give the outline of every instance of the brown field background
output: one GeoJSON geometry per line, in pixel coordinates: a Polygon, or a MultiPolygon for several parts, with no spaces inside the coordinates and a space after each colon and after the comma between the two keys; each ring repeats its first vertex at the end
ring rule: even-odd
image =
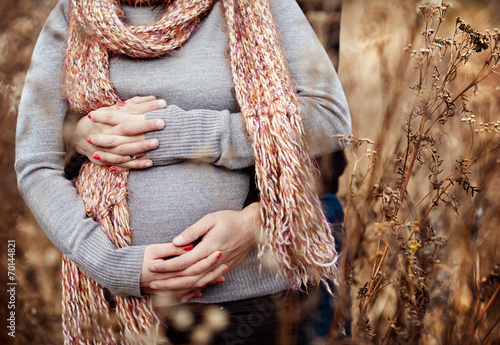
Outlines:
{"type": "MultiPolygon", "coordinates": [[[[62,344],[60,290],[60,253],[50,242],[36,223],[18,193],[14,168],[14,141],[17,107],[36,38],[56,0],[0,0],[0,240],[0,344],[10,344],[15,340],[7,335],[6,321],[9,296],[7,292],[7,240],[16,240],[15,268],[16,278],[16,344],[62,344]]],[[[440,218],[442,229],[438,229],[446,239],[440,264],[441,274],[433,276],[433,289],[429,288],[431,303],[423,327],[438,336],[424,338],[420,344],[453,344],[452,335],[444,335],[447,328],[461,330],[466,333],[472,327],[475,310],[484,308],[485,303],[476,298],[479,282],[491,272],[495,263],[500,265],[500,197],[499,152],[495,151],[485,163],[477,165],[473,173],[475,182],[484,191],[473,197],[459,190],[457,197],[460,202],[458,215],[448,212],[437,213],[434,218],[440,218]],[[476,214],[482,204],[482,226],[474,234],[465,226],[476,214]],[[455,311],[454,319],[444,310],[447,305],[455,311]],[[454,292],[448,295],[436,293],[440,289],[454,292]],[[477,266],[473,279],[469,270],[477,266]]],[[[402,121],[392,121],[389,127],[384,121],[388,102],[398,90],[408,90],[408,80],[398,80],[398,70],[417,10],[418,1],[394,0],[344,0],[342,23],[339,73],[351,110],[354,134],[358,137],[368,138],[396,146],[403,127],[402,121]]],[[[443,31],[451,35],[456,17],[462,17],[475,28],[482,31],[500,26],[500,2],[496,0],[452,1],[453,7],[447,14],[443,31]]],[[[352,303],[353,332],[360,316],[357,305],[358,290],[370,279],[370,258],[376,251],[374,237],[364,232],[348,235],[348,240],[363,245],[351,248],[352,272],[350,296],[352,303]]],[[[382,291],[370,306],[368,315],[375,337],[358,337],[365,343],[380,344],[380,334],[388,329],[387,319],[394,317],[397,300],[393,292],[382,291]]],[[[470,106],[488,121],[499,121],[500,79],[494,76],[483,84],[470,106]]],[[[338,14],[328,8],[332,1],[303,0],[309,10],[308,17],[327,48],[333,43],[328,41],[332,28],[331,23],[339,19],[338,14]]],[[[480,322],[478,336],[469,339],[471,344],[500,344],[498,317],[500,313],[500,296],[496,296],[480,322]]],[[[450,130],[443,141],[452,148],[449,152],[466,151],[468,145],[461,132],[450,130]]],[[[349,171],[342,179],[340,196],[345,205],[350,193],[348,185],[349,171]]],[[[398,334],[386,343],[403,344],[411,342],[398,334]]],[[[418,184],[411,187],[416,195],[420,194],[418,184]]],[[[497,289],[499,282],[494,280],[492,290],[497,289]]],[[[392,164],[388,158],[380,164],[392,164]]],[[[402,97],[410,97],[404,91],[402,97]]]]}

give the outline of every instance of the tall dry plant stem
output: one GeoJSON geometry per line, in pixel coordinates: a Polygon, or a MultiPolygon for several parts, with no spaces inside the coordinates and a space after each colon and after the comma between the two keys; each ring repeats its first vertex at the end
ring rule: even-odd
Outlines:
{"type": "Polygon", "coordinates": [[[488,330],[486,334],[483,338],[480,344],[483,345],[488,337],[497,326],[499,325],[500,321],[500,314],[499,314],[496,320],[489,330],[488,330]]]}
{"type": "Polygon", "coordinates": [[[471,344],[475,333],[478,326],[480,322],[483,318],[485,314],[492,305],[496,297],[500,291],[500,285],[498,285],[495,291],[477,317],[471,328],[469,336],[469,340],[468,344],[471,344]]]}

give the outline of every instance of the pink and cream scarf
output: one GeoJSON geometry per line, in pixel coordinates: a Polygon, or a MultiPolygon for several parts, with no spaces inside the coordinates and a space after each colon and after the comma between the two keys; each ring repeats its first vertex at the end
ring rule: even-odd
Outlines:
{"type": "MultiPolygon", "coordinates": [[[[305,144],[299,102],[292,79],[286,66],[268,1],[264,0],[221,0],[223,14],[227,22],[229,57],[236,95],[246,130],[254,150],[257,185],[260,191],[262,232],[265,240],[260,246],[259,254],[269,253],[282,266],[285,275],[298,287],[310,283],[316,284],[336,277],[337,255],[329,224],[325,220],[315,188],[313,163],[305,144]]],[[[67,55],[65,63],[67,96],[72,110],[83,115],[98,108],[115,104],[118,98],[109,77],[109,58],[111,54],[121,54],[136,58],[167,58],[170,53],[189,39],[199,21],[211,10],[216,0],[121,1],[128,4],[164,3],[164,14],[152,25],[127,25],[121,21],[120,2],[112,0],[71,0],[67,55]]],[[[104,289],[78,269],[74,263],[64,257],[63,268],[63,328],[66,344],[151,343],[150,337],[154,337],[159,323],[150,298],[118,297],[115,311],[110,311],[104,295],[104,289]],[[119,326],[109,324],[110,313],[115,313],[119,326]]],[[[85,203],[87,214],[99,223],[110,240],[118,248],[131,245],[131,233],[127,203],[127,173],[110,173],[108,169],[88,163],[84,165],[75,182],[78,191],[85,203]]]]}

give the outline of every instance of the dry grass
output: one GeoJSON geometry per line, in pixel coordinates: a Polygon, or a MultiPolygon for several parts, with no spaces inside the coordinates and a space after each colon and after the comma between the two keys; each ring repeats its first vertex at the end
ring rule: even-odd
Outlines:
{"type": "Polygon", "coordinates": [[[36,224],[18,193],[13,165],[14,161],[14,142],[17,107],[27,69],[29,66],[32,50],[39,32],[49,12],[55,4],[55,0],[24,0],[22,1],[1,1],[0,6],[1,19],[0,24],[0,127],[2,132],[0,147],[0,175],[0,205],[1,267],[0,283],[1,287],[1,323],[0,344],[11,344],[14,339],[16,344],[62,344],[60,320],[60,259],[58,251],[50,242],[36,224]],[[16,240],[16,278],[18,285],[16,289],[16,339],[7,336],[7,329],[5,325],[7,300],[6,289],[7,272],[6,267],[7,240],[16,240]]]}
{"type": "MultiPolygon", "coordinates": [[[[425,45],[420,34],[426,25],[417,12],[418,1],[353,0],[344,4],[340,75],[350,104],[356,138],[370,138],[373,142],[357,140],[348,152],[351,166],[343,181],[342,197],[347,209],[347,246],[344,251],[346,284],[351,285],[351,290],[341,289],[338,316],[348,321],[351,317],[355,339],[344,343],[365,344],[500,344],[500,324],[499,269],[494,266],[500,263],[499,245],[500,237],[500,184],[498,151],[482,155],[499,142],[500,133],[474,133],[474,129],[481,129],[479,124],[499,121],[499,77],[492,75],[467,91],[467,112],[463,113],[463,98],[456,99],[455,114],[442,124],[424,121],[429,138],[415,137],[425,110],[419,114],[412,112],[438,96],[430,91],[431,79],[419,84],[418,53],[425,45]],[[411,117],[412,137],[404,127],[411,113],[411,117]],[[352,315],[344,308],[352,298],[352,315]],[[413,45],[409,53],[403,50],[411,41],[413,45]],[[461,161],[461,172],[457,173],[457,161],[461,161]]],[[[0,127],[2,131],[0,154],[1,253],[5,253],[7,240],[16,239],[17,317],[16,340],[18,344],[62,344],[60,320],[60,255],[38,227],[17,192],[13,168],[16,109],[34,42],[44,20],[55,2],[51,0],[5,0],[0,3],[0,127]]],[[[500,26],[500,6],[496,0],[456,1],[439,30],[439,36],[452,37],[457,15],[480,31],[500,26]]],[[[477,59],[475,53],[448,87],[454,98],[465,88],[483,66],[484,56],[477,59]]],[[[326,16],[316,10],[329,1],[305,1],[316,12],[308,17],[320,31],[322,41],[327,43],[335,16],[326,16]]],[[[2,322],[6,321],[7,296],[5,290],[7,275],[2,273],[0,277],[2,322]]],[[[1,323],[0,342],[5,345],[12,342],[1,323]]],[[[1,263],[5,267],[6,254],[2,254],[1,263]]],[[[436,112],[446,109],[445,101],[436,112]]],[[[427,63],[424,55],[421,66],[427,63]]]]}
{"type": "Polygon", "coordinates": [[[500,341],[498,318],[500,310],[498,268],[500,257],[497,249],[500,238],[498,184],[500,177],[498,173],[500,134],[492,129],[499,120],[500,102],[491,96],[498,93],[499,75],[490,71],[498,61],[498,32],[483,36],[466,25],[456,21],[457,15],[473,23],[473,29],[494,28],[500,18],[494,18],[496,3],[479,4],[460,2],[452,9],[428,6],[417,11],[420,1],[355,1],[347,8],[349,19],[362,24],[348,27],[342,42],[341,70],[353,117],[355,137],[348,151],[350,170],[345,179],[343,199],[347,207],[347,243],[344,267],[347,283],[352,283],[354,344],[494,344],[500,341]],[[438,37],[454,39],[449,45],[438,37]],[[345,45],[346,37],[358,37],[345,45]],[[484,132],[484,123],[489,123],[488,130],[484,132]],[[361,140],[356,138],[369,137],[373,140],[361,140]]]}

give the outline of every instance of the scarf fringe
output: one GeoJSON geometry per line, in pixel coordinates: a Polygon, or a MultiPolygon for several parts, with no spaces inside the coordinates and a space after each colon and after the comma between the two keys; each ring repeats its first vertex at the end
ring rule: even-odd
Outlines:
{"type": "Polygon", "coordinates": [[[293,281],[297,289],[310,283],[317,284],[321,282],[328,288],[328,280],[336,280],[338,255],[335,250],[335,242],[330,225],[323,214],[320,201],[316,192],[314,177],[312,173],[315,169],[304,139],[303,128],[300,113],[300,103],[297,97],[293,81],[287,69],[268,2],[264,0],[223,1],[229,32],[229,43],[231,64],[237,99],[242,111],[246,129],[251,138],[255,159],[257,185],[261,193],[261,215],[265,242],[260,246],[259,257],[269,252],[284,270],[285,276],[293,281]],[[253,42],[252,46],[245,46],[241,42],[253,42]]]}
{"type": "MultiPolygon", "coordinates": [[[[68,259],[63,257],[63,330],[65,337],[65,344],[155,344],[160,322],[152,304],[152,298],[148,296],[144,298],[130,297],[116,297],[116,308],[112,311],[106,299],[104,288],[89,277],[68,259]]],[[[75,186],[85,205],[88,216],[99,222],[102,229],[113,244],[119,249],[131,245],[132,234],[129,225],[129,214],[126,201],[128,173],[110,173],[109,169],[95,165],[89,162],[83,165],[79,175],[75,180],[75,186]]]]}

